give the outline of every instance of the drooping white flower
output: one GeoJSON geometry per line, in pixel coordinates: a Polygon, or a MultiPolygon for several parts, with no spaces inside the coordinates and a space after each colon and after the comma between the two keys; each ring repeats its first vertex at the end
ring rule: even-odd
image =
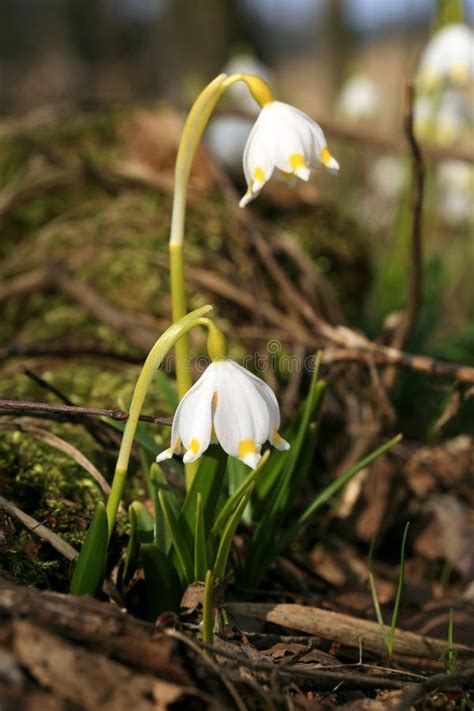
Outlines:
{"type": "Polygon", "coordinates": [[[256,467],[261,457],[260,452],[262,446],[267,440],[279,450],[288,450],[290,445],[279,435],[280,413],[276,396],[268,385],[262,380],[227,357],[226,359],[213,361],[194,385],[184,396],[178,406],[173,420],[170,447],[158,455],[157,462],[170,458],[183,446],[186,451],[183,458],[184,463],[192,462],[198,459],[208,447],[211,442],[218,442],[226,453],[239,459],[252,468],[256,467]]]}
{"type": "Polygon", "coordinates": [[[443,26],[429,41],[421,57],[418,78],[421,85],[428,87],[435,86],[441,82],[446,81],[463,85],[474,79],[474,34],[467,24],[460,23],[443,26]]]}
{"type": "Polygon", "coordinates": [[[376,84],[367,77],[362,74],[355,74],[344,83],[339,95],[337,102],[337,112],[342,118],[356,121],[361,120],[369,119],[375,116],[380,109],[381,101],[380,93],[376,84]]]}
{"type": "Polygon", "coordinates": [[[321,165],[333,171],[339,170],[339,165],[329,152],[324,134],[320,126],[306,114],[283,102],[271,101],[263,107],[248,138],[243,157],[243,166],[248,188],[246,193],[239,203],[242,208],[257,196],[276,169],[284,176],[291,179],[295,176],[305,181],[309,179],[312,168],[321,165]]]}

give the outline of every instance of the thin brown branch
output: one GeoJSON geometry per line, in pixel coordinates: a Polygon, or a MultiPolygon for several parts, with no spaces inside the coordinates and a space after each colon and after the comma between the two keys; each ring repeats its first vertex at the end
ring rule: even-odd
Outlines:
{"type": "Polygon", "coordinates": [[[474,683],[474,668],[470,668],[457,673],[447,674],[437,674],[427,679],[422,683],[413,685],[405,694],[402,698],[400,703],[395,707],[394,711],[408,711],[412,708],[414,703],[424,695],[432,691],[442,689],[471,688],[474,683]]]}
{"type": "MultiPolygon", "coordinates": [[[[414,112],[415,88],[413,82],[407,82],[405,87],[403,121],[405,134],[410,149],[412,166],[411,208],[412,216],[410,243],[410,271],[408,301],[406,309],[394,334],[391,344],[394,348],[401,349],[405,345],[418,317],[422,301],[423,277],[423,246],[422,219],[424,192],[424,165],[421,150],[414,134],[414,112]]],[[[387,388],[392,388],[396,378],[396,372],[393,368],[385,372],[384,383],[387,388]]]]}
{"type": "MultiPolygon", "coordinates": [[[[352,671],[329,671],[325,669],[308,669],[287,664],[281,664],[277,665],[263,661],[261,662],[245,657],[241,654],[231,651],[227,648],[222,648],[218,643],[211,645],[201,642],[195,642],[195,645],[212,652],[216,655],[233,661],[254,671],[268,672],[272,674],[311,679],[319,689],[331,689],[340,682],[344,683],[344,689],[358,689],[362,690],[386,688],[391,689],[398,689],[403,688],[404,684],[401,680],[389,678],[380,675],[356,674],[352,671]]],[[[184,636],[174,630],[165,630],[166,635],[180,639],[184,636]]]]}
{"type": "MultiPolygon", "coordinates": [[[[72,416],[82,415],[96,417],[108,417],[114,420],[121,421],[127,421],[129,413],[125,411],[100,408],[93,408],[61,404],[51,404],[31,401],[0,399],[0,410],[6,410],[12,412],[19,412],[23,414],[36,413],[54,414],[72,416]]],[[[142,415],[138,418],[142,421],[156,424],[171,425],[171,418],[167,418],[142,415]]]]}

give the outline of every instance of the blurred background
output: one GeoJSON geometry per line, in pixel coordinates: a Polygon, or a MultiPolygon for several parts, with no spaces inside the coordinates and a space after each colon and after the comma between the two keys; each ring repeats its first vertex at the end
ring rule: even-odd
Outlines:
{"type": "MultiPolygon", "coordinates": [[[[160,97],[178,100],[189,98],[191,91],[220,71],[234,54],[248,53],[271,68],[283,94],[306,108],[325,112],[333,110],[335,97],[346,75],[357,68],[367,73],[383,92],[384,120],[397,121],[401,77],[414,73],[421,48],[432,31],[437,0],[394,0],[386,4],[372,0],[190,0],[0,0],[0,114],[20,114],[53,102],[133,101],[160,97]]],[[[472,21],[474,14],[474,0],[464,0],[465,21],[472,21]]]]}

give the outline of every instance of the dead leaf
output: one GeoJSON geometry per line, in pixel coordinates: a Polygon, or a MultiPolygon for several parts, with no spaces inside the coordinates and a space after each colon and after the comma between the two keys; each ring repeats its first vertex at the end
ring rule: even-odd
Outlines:
{"type": "Polygon", "coordinates": [[[409,459],[404,468],[404,472],[408,484],[412,491],[420,497],[424,497],[429,493],[437,489],[440,483],[446,487],[452,487],[466,477],[472,477],[474,473],[474,439],[467,435],[461,435],[457,437],[447,441],[436,447],[422,447],[409,459]]]}
{"type": "Polygon", "coordinates": [[[103,711],[128,711],[132,708],[136,711],[166,711],[168,705],[189,691],[178,685],[160,680],[148,674],[140,674],[102,655],[66,641],[37,626],[21,620],[15,620],[12,624],[14,638],[13,647],[21,663],[41,686],[48,688],[67,701],[80,706],[88,711],[95,711],[99,708],[103,711]]]}
{"type": "Polygon", "coordinates": [[[425,530],[416,538],[414,546],[416,551],[429,559],[443,559],[449,561],[453,566],[465,579],[469,579],[474,573],[474,527],[470,521],[467,508],[453,494],[431,496],[427,503],[427,509],[433,513],[435,519],[430,522],[425,530]]]}

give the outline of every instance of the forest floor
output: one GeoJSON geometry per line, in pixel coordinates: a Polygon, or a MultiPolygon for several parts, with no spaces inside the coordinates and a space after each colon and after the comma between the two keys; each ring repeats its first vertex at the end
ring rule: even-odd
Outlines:
{"type": "MultiPolygon", "coordinates": [[[[277,184],[251,217],[237,210],[234,188],[203,149],[198,155],[191,184],[187,245],[190,308],[213,302],[220,325],[228,333],[232,356],[270,352],[268,343],[279,343],[279,352],[304,358],[322,348],[321,375],[329,385],[320,423],[320,445],[307,483],[294,511],[301,510],[328,481],[399,430],[406,436],[397,446],[353,478],[342,494],[303,530],[267,574],[259,590],[249,590],[230,579],[214,600],[222,626],[211,649],[201,641],[201,586],[186,591],[181,615],[165,614],[154,620],[143,620],[127,611],[116,584],[117,562],[124,547],[128,524],[122,511],[112,543],[107,578],[99,600],[67,595],[71,569],[95,506],[110,482],[119,442],[119,431],[143,357],[168,322],[170,310],[167,253],[175,154],[181,123],[171,112],[103,110],[0,125],[0,302],[2,326],[0,349],[0,711],[200,709],[469,709],[474,708],[474,522],[474,465],[472,419],[464,406],[474,382],[474,368],[390,347],[390,332],[370,342],[362,333],[356,317],[369,292],[375,268],[365,229],[308,186],[289,194],[277,184]],[[401,543],[406,522],[410,521],[401,598],[390,656],[376,614],[370,576],[378,592],[381,616],[389,626],[400,580],[401,543]],[[433,426],[421,426],[421,418],[436,411],[432,402],[442,403],[433,426]]],[[[161,376],[147,401],[148,429],[158,446],[165,440],[176,397],[167,376],[161,376]]],[[[296,412],[308,381],[301,369],[281,374],[267,372],[287,419],[296,412]]],[[[134,454],[126,498],[148,500],[138,449],[134,454]]],[[[236,550],[245,550],[245,529],[236,539],[236,550]]],[[[199,334],[192,343],[196,353],[204,349],[199,334]]]]}

